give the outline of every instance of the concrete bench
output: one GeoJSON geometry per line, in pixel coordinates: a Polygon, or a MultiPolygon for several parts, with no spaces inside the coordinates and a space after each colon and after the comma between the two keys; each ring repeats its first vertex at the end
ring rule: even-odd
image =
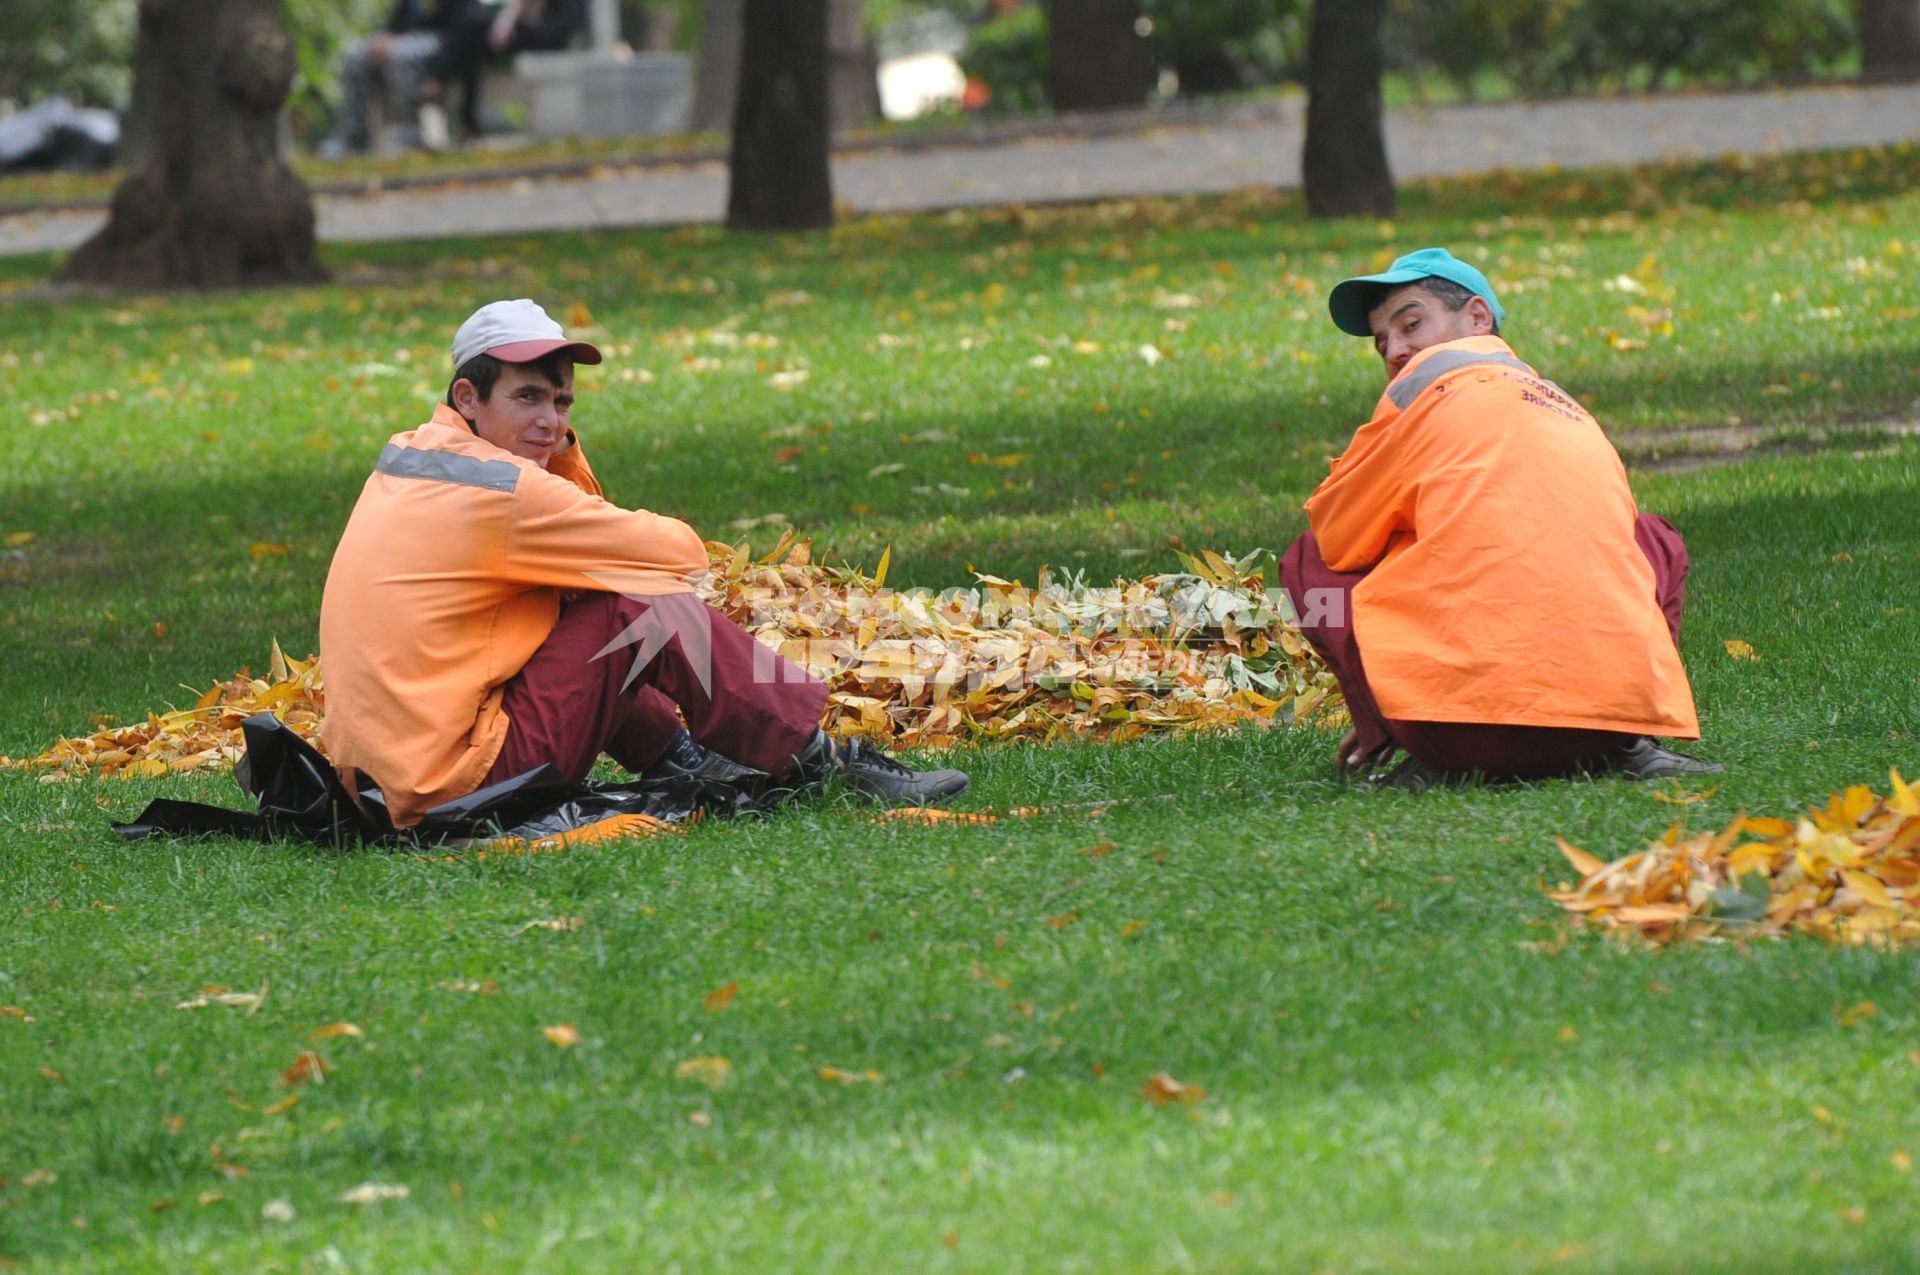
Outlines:
{"type": "Polygon", "coordinates": [[[517,54],[508,73],[494,72],[487,77],[486,96],[491,101],[516,101],[525,104],[531,133],[538,138],[603,137],[668,134],[687,131],[692,103],[692,61],[687,55],[669,52],[635,52],[620,41],[620,0],[589,0],[587,27],[572,49],[517,54]]]}

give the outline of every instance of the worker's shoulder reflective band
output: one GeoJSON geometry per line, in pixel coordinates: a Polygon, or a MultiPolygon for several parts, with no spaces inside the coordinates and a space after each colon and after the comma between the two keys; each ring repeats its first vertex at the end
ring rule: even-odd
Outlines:
{"type": "Polygon", "coordinates": [[[376,465],[376,472],[397,477],[422,479],[476,487],[510,493],[515,490],[520,473],[519,467],[507,461],[484,460],[444,451],[405,448],[389,443],[383,450],[376,465]]]}
{"type": "Polygon", "coordinates": [[[1521,360],[1507,355],[1478,353],[1467,351],[1445,351],[1428,359],[1412,372],[1393,382],[1385,392],[1398,409],[1405,410],[1425,390],[1441,377],[1466,367],[1491,364],[1517,368],[1533,376],[1531,368],[1521,360]]]}

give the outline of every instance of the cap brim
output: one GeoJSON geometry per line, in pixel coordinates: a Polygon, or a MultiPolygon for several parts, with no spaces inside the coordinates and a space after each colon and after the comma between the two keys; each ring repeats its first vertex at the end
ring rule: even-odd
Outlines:
{"type": "Polygon", "coordinates": [[[602,353],[590,343],[560,339],[542,339],[510,343],[488,349],[483,352],[506,363],[526,363],[535,361],[558,351],[567,351],[575,363],[591,365],[602,363],[602,353]]]}
{"type": "Polygon", "coordinates": [[[1416,270],[1402,270],[1348,279],[1337,285],[1329,295],[1329,312],[1337,327],[1351,335],[1365,337],[1373,335],[1368,319],[1372,310],[1377,307],[1385,292],[1393,287],[1430,277],[1429,273],[1416,270]]]}

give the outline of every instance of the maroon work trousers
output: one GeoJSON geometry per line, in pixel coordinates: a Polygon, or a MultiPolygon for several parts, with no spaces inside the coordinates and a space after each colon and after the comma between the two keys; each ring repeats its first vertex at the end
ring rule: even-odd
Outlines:
{"type": "Polygon", "coordinates": [[[580,593],[566,601],[554,630],[519,673],[505,684],[503,709],[510,722],[503,749],[483,783],[492,784],[551,763],[569,783],[585,778],[602,752],[636,775],[658,760],[684,725],[696,741],[730,759],[782,779],[812,739],[827,701],[827,687],[689,593],[642,601],[611,593],[580,593]]]}
{"type": "MultiPolygon", "coordinates": [[[[1354,723],[1357,750],[1366,756],[1395,743],[1426,765],[1442,772],[1479,774],[1498,779],[1534,779],[1566,774],[1627,742],[1631,736],[1601,731],[1514,725],[1397,720],[1383,717],[1368,683],[1352,623],[1352,590],[1368,573],[1339,573],[1328,567],[1311,530],[1296,540],[1280,558],[1280,581],[1299,608],[1310,590],[1333,590],[1340,595],[1336,602],[1319,593],[1322,615],[1334,618],[1301,630],[1336,675],[1354,723]]],[[[1674,643],[1678,644],[1689,562],[1685,544],[1677,530],[1664,517],[1642,514],[1635,525],[1635,538],[1655,574],[1655,599],[1665,617],[1674,643]]]]}

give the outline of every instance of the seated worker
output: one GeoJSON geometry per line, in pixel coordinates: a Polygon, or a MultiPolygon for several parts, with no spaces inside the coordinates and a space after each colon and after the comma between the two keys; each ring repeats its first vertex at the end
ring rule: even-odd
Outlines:
{"type": "Polygon", "coordinates": [[[1442,248],[1403,255],[1384,273],[1345,280],[1329,296],[1332,319],[1345,333],[1372,338],[1390,379],[1384,394],[1306,505],[1310,526],[1281,559],[1281,582],[1301,609],[1303,631],[1338,677],[1354,724],[1337,752],[1341,769],[1356,775],[1383,766],[1397,745],[1409,755],[1380,782],[1416,790],[1468,775],[1526,780],[1584,772],[1651,778],[1711,773],[1722,769],[1661,747],[1649,736],[1699,737],[1695,705],[1677,649],[1688,557],[1679,533],[1665,519],[1639,513],[1620,457],[1595,419],[1572,398],[1520,360],[1498,334],[1505,312],[1484,275],[1442,248]]]}
{"type": "Polygon", "coordinates": [[[375,93],[384,90],[384,117],[389,124],[398,124],[403,142],[409,149],[421,144],[418,116],[430,82],[440,64],[446,40],[470,12],[479,7],[478,0],[395,0],[384,28],[345,47],[339,67],[340,101],[335,127],[320,147],[322,157],[337,158],[351,152],[365,152],[372,144],[370,109],[375,93]]]}
{"type": "Polygon", "coordinates": [[[804,787],[836,774],[866,799],[932,804],[964,793],[968,776],[953,770],[916,772],[860,741],[839,744],[818,728],[828,689],[693,595],[693,584],[709,567],[703,541],[684,521],[607,502],[569,422],[574,396],[573,365],[602,361],[595,346],[572,339],[532,300],[486,304],[458,328],[448,399],[425,425],[390,438],[349,517],[326,580],[319,625],[328,699],[321,741],[350,791],[363,773],[380,787],[395,826],[409,826],[436,805],[551,763],[568,782],[585,778],[602,751],[631,772],[678,773],[742,782],[763,771],[775,790],[804,787]]]}

